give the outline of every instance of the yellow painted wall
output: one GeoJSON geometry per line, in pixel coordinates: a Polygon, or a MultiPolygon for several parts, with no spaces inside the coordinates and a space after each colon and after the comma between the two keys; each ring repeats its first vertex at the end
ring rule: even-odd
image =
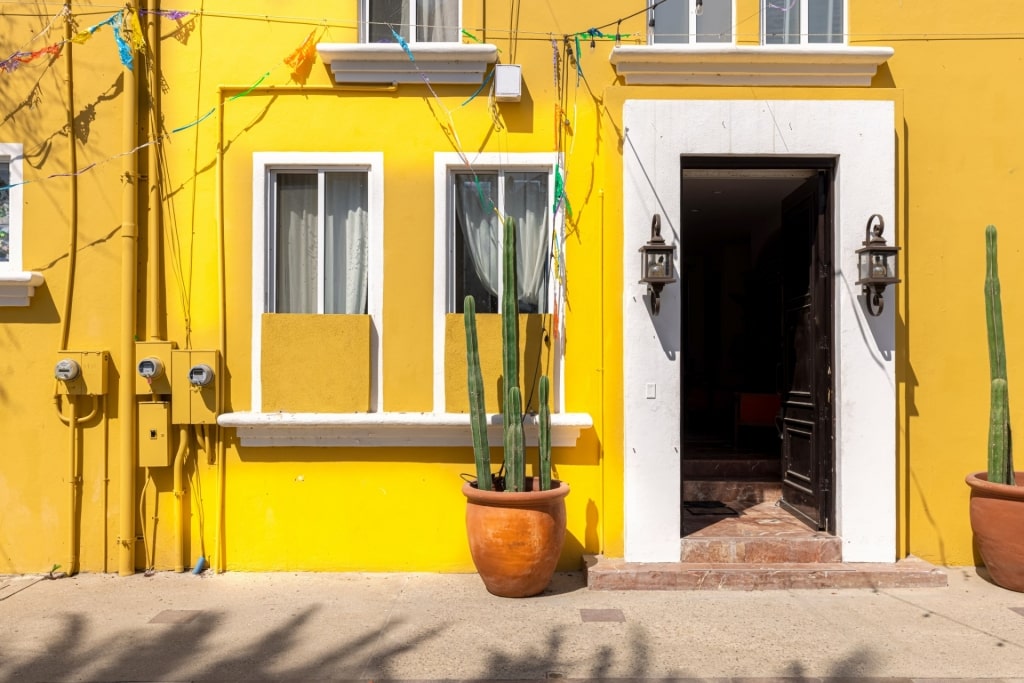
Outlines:
{"type": "MultiPolygon", "coordinates": [[[[205,1],[203,14],[160,26],[160,77],[149,88],[149,61],[139,60],[141,101],[159,93],[158,142],[139,149],[140,175],[156,153],[161,173],[162,260],[155,282],[146,273],[147,218],[157,205],[139,177],[139,322],[130,336],[174,340],[180,349],[220,349],[217,214],[224,214],[226,411],[249,411],[252,323],[252,153],[259,151],[372,151],[384,155],[384,410],[430,411],[433,400],[434,152],[551,152],[556,140],[555,104],[560,102],[571,216],[567,224],[566,409],[595,419],[574,449],[555,449],[557,475],[570,483],[569,535],[560,566],[575,569],[583,552],[621,555],[623,546],[622,283],[637,276],[622,270],[622,105],[632,98],[882,98],[897,102],[899,240],[905,282],[898,288],[899,509],[900,551],[944,564],[973,564],[964,473],[984,467],[988,387],[982,290],[984,225],[999,225],[1011,389],[1024,381],[1024,293],[1024,235],[1015,201],[1021,191],[1020,89],[1014,87],[1020,40],[1011,30],[1024,22],[1024,6],[1006,2],[972,13],[951,0],[925,3],[851,0],[851,45],[890,45],[896,50],[868,88],[625,87],[608,61],[611,41],[581,42],[581,76],[554,84],[551,41],[567,33],[607,24],[640,8],[614,2],[522,4],[517,40],[510,39],[510,1],[464,0],[465,28],[501,49],[500,60],[523,65],[524,101],[494,107],[468,87],[405,85],[394,92],[359,92],[331,87],[329,70],[317,59],[302,91],[283,61],[313,30],[325,43],[355,40],[355,3],[312,2],[280,18],[280,3],[205,1]],[[157,329],[146,329],[147,295],[155,287],[161,298],[157,329]],[[255,83],[281,89],[245,91],[255,83]]],[[[56,413],[70,414],[66,398],[54,405],[53,365],[66,321],[69,348],[111,352],[109,390],[78,438],[80,564],[85,571],[115,571],[119,546],[120,420],[134,406],[118,405],[119,382],[134,381],[134,358],[122,358],[120,325],[123,121],[125,78],[108,26],[74,49],[73,117],[78,175],[78,230],[73,295],[68,316],[71,191],[70,171],[66,62],[44,58],[0,76],[0,140],[25,144],[25,268],[46,276],[28,308],[0,308],[0,572],[42,572],[69,561],[71,435],[56,413]]],[[[243,448],[231,431],[195,427],[189,433],[184,497],[188,564],[204,553],[235,570],[334,569],[470,571],[459,476],[473,470],[470,448],[243,448]],[[222,514],[216,443],[226,437],[222,514]]],[[[135,510],[143,497],[134,565],[174,567],[173,480],[168,467],[137,475],[135,510]]],[[[53,17],[5,9],[0,15],[0,54],[37,48],[59,39],[60,29],[31,42],[53,17]]],[[[737,35],[740,43],[757,39],[756,1],[737,0],[737,35]]],[[[108,17],[109,5],[74,3],[80,29],[108,17]]],[[[644,16],[619,23],[627,43],[642,40],[644,16]]],[[[74,399],[79,416],[92,411],[92,399],[74,399]]]]}

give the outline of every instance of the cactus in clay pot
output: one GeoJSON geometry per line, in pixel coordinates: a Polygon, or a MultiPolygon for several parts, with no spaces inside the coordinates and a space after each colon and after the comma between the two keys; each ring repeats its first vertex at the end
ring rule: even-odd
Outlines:
{"type": "Polygon", "coordinates": [[[1009,419],[1006,358],[997,257],[997,232],[994,224],[986,227],[986,267],[985,290],[987,331],[990,363],[991,399],[988,453],[988,482],[1015,485],[1015,480],[1012,453],[1012,443],[1009,419]]]}
{"type": "MultiPolygon", "coordinates": [[[[525,454],[521,390],[519,384],[518,353],[518,322],[519,312],[516,279],[516,223],[510,216],[505,222],[502,256],[503,260],[503,273],[501,307],[503,369],[503,418],[504,476],[492,476],[491,468],[483,385],[478,346],[475,301],[471,295],[465,298],[464,312],[467,352],[467,375],[471,423],[478,490],[526,491],[525,454]]],[[[538,476],[541,490],[549,490],[551,486],[551,465],[550,410],[548,406],[549,379],[545,376],[540,379],[539,450],[538,476]]]]}

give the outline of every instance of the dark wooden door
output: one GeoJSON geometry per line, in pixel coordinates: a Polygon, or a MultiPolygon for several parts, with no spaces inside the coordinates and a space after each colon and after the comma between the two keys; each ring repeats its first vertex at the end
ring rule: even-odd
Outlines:
{"type": "Polygon", "coordinates": [[[815,529],[834,531],[832,490],[833,470],[832,368],[832,233],[829,215],[829,173],[820,171],[783,201],[782,214],[783,265],[782,432],[782,506],[815,529]]]}

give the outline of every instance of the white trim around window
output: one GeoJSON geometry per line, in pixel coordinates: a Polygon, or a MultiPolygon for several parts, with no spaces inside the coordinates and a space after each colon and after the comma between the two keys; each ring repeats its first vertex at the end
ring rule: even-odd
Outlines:
{"type": "MultiPolygon", "coordinates": [[[[487,153],[475,155],[468,166],[461,155],[454,153],[436,153],[434,167],[435,207],[434,276],[434,312],[433,321],[434,377],[433,392],[435,413],[444,413],[446,407],[445,384],[445,319],[450,307],[452,232],[454,221],[451,177],[454,172],[543,170],[549,173],[549,198],[553,205],[555,198],[555,173],[559,163],[559,154],[550,153],[513,153],[509,154],[487,153]]],[[[558,329],[559,341],[555,343],[552,410],[557,413],[564,412],[563,369],[564,345],[562,341],[563,331],[558,329]]],[[[559,202],[557,211],[553,212],[552,219],[564,261],[564,202],[559,202]]],[[[552,266],[549,287],[549,310],[554,311],[554,303],[562,297],[561,285],[552,266]]]]}
{"type": "Polygon", "coordinates": [[[6,181],[0,181],[0,185],[6,188],[6,205],[7,215],[2,225],[6,234],[4,238],[4,250],[6,254],[0,262],[0,307],[21,307],[28,306],[36,288],[44,282],[43,274],[36,272],[23,272],[24,204],[23,179],[23,145],[19,143],[8,143],[0,142],[0,162],[7,167],[6,181]]]}
{"type": "Polygon", "coordinates": [[[367,173],[368,188],[367,311],[372,320],[371,373],[371,389],[370,408],[372,412],[379,411],[383,405],[383,371],[381,359],[381,343],[383,332],[383,154],[378,152],[259,152],[253,154],[252,307],[252,365],[251,410],[258,414],[262,409],[261,361],[262,357],[262,314],[266,311],[268,236],[267,228],[272,208],[268,195],[271,172],[280,170],[363,171],[367,173]]]}

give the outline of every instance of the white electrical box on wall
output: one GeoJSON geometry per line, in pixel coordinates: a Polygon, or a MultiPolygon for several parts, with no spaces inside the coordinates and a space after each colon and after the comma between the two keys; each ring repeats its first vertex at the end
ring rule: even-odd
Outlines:
{"type": "Polygon", "coordinates": [[[496,64],[494,68],[495,90],[495,100],[503,102],[519,102],[521,99],[522,81],[520,65],[502,64],[496,64]]]}

